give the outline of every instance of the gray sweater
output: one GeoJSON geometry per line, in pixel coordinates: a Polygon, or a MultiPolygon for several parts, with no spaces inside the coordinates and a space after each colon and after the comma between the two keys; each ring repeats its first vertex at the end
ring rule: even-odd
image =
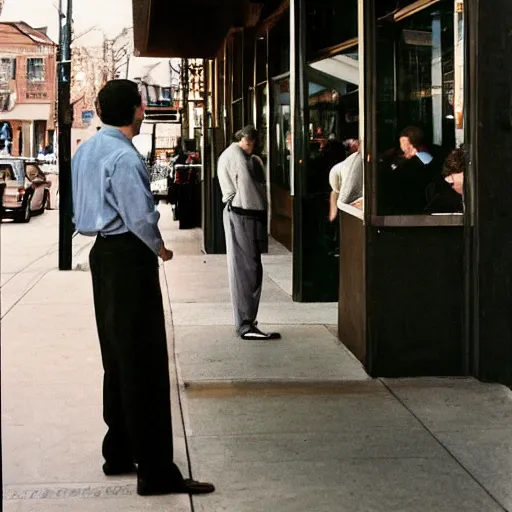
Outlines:
{"type": "Polygon", "coordinates": [[[219,158],[218,165],[218,175],[223,197],[222,199],[225,204],[231,201],[232,206],[248,210],[266,210],[267,206],[267,196],[264,170],[262,161],[259,157],[247,155],[240,147],[238,143],[233,143],[223,152],[219,158]]]}

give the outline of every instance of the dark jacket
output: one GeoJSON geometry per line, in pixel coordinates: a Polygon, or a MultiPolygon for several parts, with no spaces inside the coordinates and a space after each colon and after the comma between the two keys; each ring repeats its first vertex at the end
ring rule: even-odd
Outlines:
{"type": "Polygon", "coordinates": [[[404,215],[423,214],[427,205],[427,199],[426,190],[428,185],[440,175],[440,170],[435,159],[428,164],[424,164],[419,157],[415,156],[410,159],[402,159],[396,168],[388,173],[386,178],[385,191],[386,193],[385,204],[386,215],[404,215]]]}
{"type": "Polygon", "coordinates": [[[426,190],[427,200],[427,205],[425,209],[425,213],[458,213],[463,212],[463,199],[460,194],[453,190],[452,185],[446,182],[444,178],[440,177],[429,185],[426,190]]]}

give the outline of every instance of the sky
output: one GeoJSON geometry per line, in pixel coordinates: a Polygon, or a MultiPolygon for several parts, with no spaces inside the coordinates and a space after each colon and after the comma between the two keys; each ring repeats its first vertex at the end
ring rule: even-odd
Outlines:
{"type": "MultiPolygon", "coordinates": [[[[76,41],[81,44],[88,45],[102,44],[103,38],[101,31],[105,32],[108,37],[113,37],[120,33],[123,28],[132,26],[132,0],[73,0],[73,16],[75,37],[92,27],[97,26],[98,30],[92,31],[76,41]]],[[[54,5],[58,5],[58,0],[5,0],[4,6],[0,21],[23,21],[34,27],[48,26],[48,36],[58,43],[58,13],[54,5]]]]}

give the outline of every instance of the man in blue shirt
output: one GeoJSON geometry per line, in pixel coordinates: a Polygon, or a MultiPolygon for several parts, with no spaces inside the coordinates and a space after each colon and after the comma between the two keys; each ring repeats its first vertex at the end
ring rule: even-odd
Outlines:
{"type": "Polygon", "coordinates": [[[165,321],[159,280],[158,257],[165,261],[172,259],[174,253],[165,247],[158,226],[159,217],[150,189],[148,170],[131,141],[139,132],[144,116],[142,100],[136,84],[127,80],[115,80],[107,83],[99,93],[97,104],[98,113],[105,127],[79,147],[72,163],[73,195],[76,230],[82,234],[97,237],[90,259],[97,326],[104,370],[104,417],[108,430],[103,442],[104,473],[109,476],[137,472],[137,492],[141,495],[180,493],[201,494],[215,491],[213,485],[185,479],[173,461],[173,446],[170,404],[170,389],[165,321]]]}

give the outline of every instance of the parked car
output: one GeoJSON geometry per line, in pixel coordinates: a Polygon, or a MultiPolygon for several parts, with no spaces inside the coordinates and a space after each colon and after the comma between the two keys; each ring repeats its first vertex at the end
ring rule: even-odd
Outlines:
{"type": "Polygon", "coordinates": [[[50,183],[36,161],[13,157],[0,158],[0,183],[1,213],[1,218],[11,218],[18,222],[29,222],[32,215],[43,214],[48,202],[50,183]]]}

